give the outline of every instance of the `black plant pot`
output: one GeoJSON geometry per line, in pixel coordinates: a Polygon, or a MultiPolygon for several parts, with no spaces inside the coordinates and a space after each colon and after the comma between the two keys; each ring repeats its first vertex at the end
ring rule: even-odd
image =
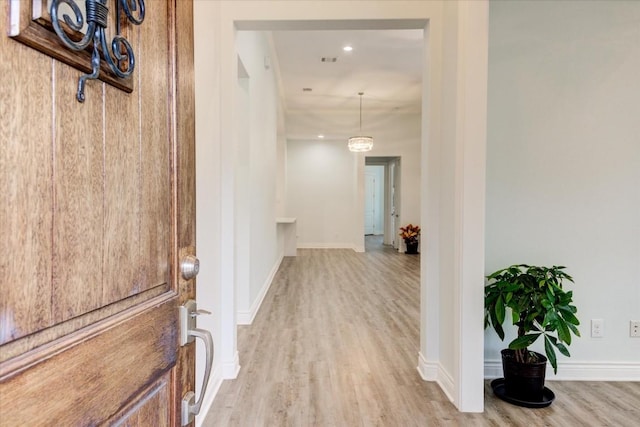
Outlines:
{"type": "Polygon", "coordinates": [[[404,252],[407,254],[418,254],[418,241],[405,241],[406,249],[408,249],[404,252]]]}
{"type": "Polygon", "coordinates": [[[543,354],[535,353],[540,361],[533,363],[522,363],[517,361],[515,355],[515,351],[510,349],[505,349],[501,351],[504,377],[504,382],[505,394],[514,399],[530,402],[540,402],[544,400],[545,390],[545,379],[547,358],[543,354]]]}

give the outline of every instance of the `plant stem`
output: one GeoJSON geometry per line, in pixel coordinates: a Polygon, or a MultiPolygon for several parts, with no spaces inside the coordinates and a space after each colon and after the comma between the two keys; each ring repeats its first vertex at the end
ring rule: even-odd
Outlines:
{"type": "MultiPolygon", "coordinates": [[[[523,349],[519,349],[515,350],[515,354],[516,360],[520,363],[525,363],[526,361],[526,356],[528,352],[528,351],[527,347],[523,349]]],[[[518,337],[521,337],[525,335],[525,330],[523,326],[519,326],[518,329],[518,337]]]]}

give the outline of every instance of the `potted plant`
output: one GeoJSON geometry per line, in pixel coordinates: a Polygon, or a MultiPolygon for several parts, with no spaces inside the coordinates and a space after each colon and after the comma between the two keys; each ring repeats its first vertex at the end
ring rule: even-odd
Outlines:
{"type": "Polygon", "coordinates": [[[553,394],[544,387],[545,368],[548,359],[556,374],[557,368],[556,349],[565,356],[570,356],[567,346],[571,344],[572,334],[579,336],[577,310],[572,303],[572,291],[563,290],[563,280],[574,282],[572,277],[567,274],[562,266],[545,267],[520,264],[499,270],[487,276],[488,282],[485,288],[485,328],[491,326],[503,341],[505,334],[502,326],[507,316],[507,309],[511,309],[511,320],[513,325],[517,327],[517,336],[502,353],[504,381],[495,381],[494,392],[500,397],[513,403],[531,407],[546,406],[553,400],[553,394]],[[543,338],[546,357],[539,353],[529,350],[528,347],[541,337],[543,338]],[[504,387],[499,393],[496,386],[504,387]],[[545,390],[549,392],[550,396],[545,396],[545,390]]]}
{"type": "Polygon", "coordinates": [[[418,237],[421,231],[419,226],[410,224],[406,226],[400,228],[401,231],[399,235],[401,236],[405,243],[407,250],[404,252],[407,254],[417,254],[418,244],[418,237]]]}

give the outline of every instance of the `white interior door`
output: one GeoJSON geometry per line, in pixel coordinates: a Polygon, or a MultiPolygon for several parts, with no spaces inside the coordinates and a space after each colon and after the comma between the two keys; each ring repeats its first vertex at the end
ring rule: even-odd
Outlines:
{"type": "Polygon", "coordinates": [[[365,169],[365,198],[364,221],[364,229],[365,235],[371,235],[375,233],[375,221],[376,179],[375,173],[367,166],[365,169]]]}
{"type": "Polygon", "coordinates": [[[384,234],[384,183],[385,165],[367,165],[365,168],[365,206],[364,213],[365,235],[379,235],[384,234]]]}

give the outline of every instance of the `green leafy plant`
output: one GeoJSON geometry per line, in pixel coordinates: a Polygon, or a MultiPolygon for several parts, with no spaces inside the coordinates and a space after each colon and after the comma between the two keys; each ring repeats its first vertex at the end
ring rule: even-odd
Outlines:
{"type": "Polygon", "coordinates": [[[525,363],[536,361],[537,357],[528,349],[539,337],[544,337],[545,353],[556,374],[557,370],[557,359],[555,349],[565,356],[570,356],[567,346],[571,344],[572,335],[581,336],[577,327],[579,321],[576,315],[577,309],[572,303],[572,291],[564,291],[562,284],[564,279],[573,282],[573,278],[564,272],[565,266],[544,267],[519,264],[499,270],[486,277],[489,281],[485,288],[485,328],[492,327],[500,338],[504,340],[503,324],[507,313],[507,308],[511,309],[512,322],[518,329],[518,337],[509,343],[509,348],[515,351],[516,360],[525,363]]]}

